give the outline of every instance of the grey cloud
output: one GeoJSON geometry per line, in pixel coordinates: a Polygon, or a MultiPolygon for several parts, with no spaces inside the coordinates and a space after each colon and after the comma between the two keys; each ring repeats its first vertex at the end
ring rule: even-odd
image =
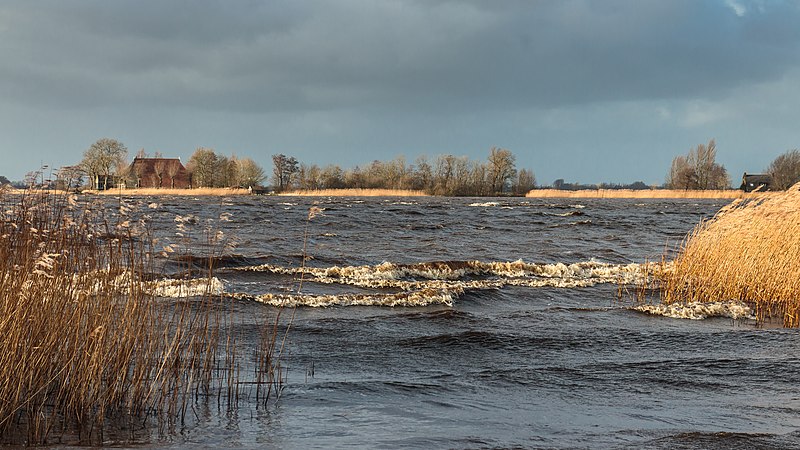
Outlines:
{"type": "Polygon", "coordinates": [[[798,62],[800,37],[793,24],[800,23],[800,10],[792,3],[774,3],[762,12],[754,9],[740,18],[721,2],[670,1],[434,2],[408,0],[392,2],[355,1],[343,2],[235,2],[187,1],[11,3],[0,7],[3,15],[15,18],[0,25],[0,57],[9,62],[0,69],[0,93],[7,99],[51,105],[87,106],[144,105],[255,112],[350,109],[453,112],[477,109],[547,108],[615,100],[666,99],[721,96],[745,83],[776,79],[798,62]]]}

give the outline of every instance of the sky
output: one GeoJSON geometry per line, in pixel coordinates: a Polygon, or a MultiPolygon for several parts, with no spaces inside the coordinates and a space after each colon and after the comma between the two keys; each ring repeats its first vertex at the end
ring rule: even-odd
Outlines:
{"type": "Polygon", "coordinates": [[[726,166],[736,186],[743,172],[762,172],[776,156],[800,145],[800,1],[734,0],[502,0],[270,0],[205,1],[5,0],[0,5],[0,174],[15,181],[44,165],[54,168],[77,163],[92,143],[103,136],[124,142],[131,158],[140,149],[187,161],[197,147],[209,147],[224,155],[250,157],[270,172],[273,153],[295,156],[301,163],[352,167],[403,155],[409,163],[421,155],[451,154],[484,161],[493,145],[514,152],[518,167],[531,169],[542,186],[556,181],[662,184],[673,158],[715,138],[718,162],[726,166]]]}

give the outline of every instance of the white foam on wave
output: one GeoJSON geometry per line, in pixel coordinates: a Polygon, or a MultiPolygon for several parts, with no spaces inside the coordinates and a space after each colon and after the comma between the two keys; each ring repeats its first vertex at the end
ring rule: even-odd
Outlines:
{"type": "Polygon", "coordinates": [[[472,203],[467,206],[471,207],[494,207],[499,206],[499,202],[475,202],[477,203],[472,203]]]}
{"type": "Polygon", "coordinates": [[[593,283],[619,283],[630,284],[644,279],[648,270],[648,264],[631,264],[623,265],[589,261],[567,264],[562,263],[548,264],[527,263],[521,260],[509,262],[453,261],[430,262],[413,264],[398,264],[387,262],[373,266],[335,266],[324,268],[291,268],[266,264],[235,269],[245,271],[267,272],[286,275],[308,275],[323,283],[351,284],[367,287],[402,287],[402,281],[410,282],[416,279],[431,280],[461,280],[470,277],[537,278],[577,280],[587,280],[593,283]]]}
{"type": "Polygon", "coordinates": [[[704,302],[697,302],[679,303],[667,305],[661,304],[651,304],[639,305],[631,308],[631,309],[653,315],[658,315],[673,318],[682,319],[701,320],[710,317],[727,317],[736,320],[742,319],[751,320],[755,320],[756,318],[751,308],[741,301],[730,301],[704,302]]]}
{"type": "Polygon", "coordinates": [[[224,285],[222,281],[215,277],[207,278],[184,280],[166,279],[145,283],[145,292],[158,297],[178,298],[195,297],[200,297],[209,295],[218,296],[224,293],[224,285]]]}
{"type": "MultiPolygon", "coordinates": [[[[122,294],[130,294],[134,289],[147,295],[151,295],[157,297],[176,298],[200,297],[209,295],[216,296],[221,295],[225,292],[224,283],[216,277],[206,278],[180,279],[171,279],[167,278],[151,281],[132,281],[130,272],[124,271],[113,278],[109,285],[122,294]]],[[[92,293],[101,292],[104,286],[96,282],[92,293]]]]}
{"type": "Polygon", "coordinates": [[[348,305],[396,306],[419,306],[431,304],[449,304],[468,291],[487,289],[501,289],[508,286],[539,288],[543,287],[566,288],[583,288],[602,283],[632,284],[643,281],[650,271],[647,264],[631,264],[623,265],[588,261],[570,264],[534,264],[519,260],[508,262],[455,261],[430,262],[413,264],[398,264],[386,262],[373,266],[335,266],[323,268],[292,268],[267,264],[240,268],[234,270],[262,272],[299,277],[304,276],[306,282],[355,286],[370,289],[389,289],[401,292],[368,294],[308,295],[282,295],[267,294],[256,298],[245,294],[234,294],[243,298],[250,298],[274,305],[313,306],[348,305]]]}
{"type": "Polygon", "coordinates": [[[255,296],[246,294],[230,294],[229,297],[252,300],[278,307],[297,307],[301,306],[312,307],[355,306],[411,307],[438,305],[452,306],[454,299],[458,294],[446,290],[438,291],[431,289],[424,289],[419,291],[395,293],[391,294],[348,294],[326,295],[282,294],[275,294],[269,293],[255,296]]]}

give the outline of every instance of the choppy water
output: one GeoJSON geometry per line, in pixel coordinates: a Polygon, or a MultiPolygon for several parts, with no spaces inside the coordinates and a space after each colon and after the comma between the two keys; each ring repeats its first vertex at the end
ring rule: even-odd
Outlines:
{"type": "MultiPolygon", "coordinates": [[[[700,219],[712,216],[722,205],[721,201],[473,199],[333,199],[246,197],[218,199],[143,199],[160,205],[149,211],[160,234],[200,252],[217,254],[215,274],[236,310],[241,334],[256,341],[259,331],[256,319],[276,310],[271,304],[324,305],[298,307],[289,338],[288,384],[278,404],[265,410],[245,401],[234,415],[212,407],[195,411],[196,422],[149,445],[314,448],[535,448],[539,447],[722,448],[800,448],[799,342],[796,330],[754,328],[753,322],[713,316],[703,320],[674,319],[633,310],[629,303],[616,300],[619,281],[641,277],[641,263],[662,259],[700,219]],[[325,210],[305,225],[311,205],[325,210]],[[306,229],[308,268],[301,269],[306,229]],[[208,243],[221,230],[220,243],[208,243]],[[297,293],[299,277],[304,279],[301,293],[297,293]]],[[[180,249],[171,255],[168,271],[186,270],[180,249]]]]}

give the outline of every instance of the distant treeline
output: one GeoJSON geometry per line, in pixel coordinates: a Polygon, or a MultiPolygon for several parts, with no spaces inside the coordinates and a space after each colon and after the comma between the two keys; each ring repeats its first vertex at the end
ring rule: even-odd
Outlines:
{"type": "MultiPolygon", "coordinates": [[[[346,169],[334,164],[322,166],[300,162],[295,157],[281,154],[272,155],[273,168],[271,177],[250,158],[225,157],[212,149],[199,147],[189,159],[186,169],[190,187],[257,187],[269,179],[275,192],[302,190],[356,189],[418,190],[433,195],[456,196],[523,195],[536,187],[536,177],[531,169],[516,169],[516,156],[507,149],[492,147],[485,161],[474,161],[465,156],[441,155],[431,159],[423,154],[410,164],[402,155],[390,161],[375,160],[365,165],[346,169]]],[[[731,178],[724,166],[716,162],[716,144],[713,139],[689,150],[688,154],[674,157],[662,188],[681,190],[713,190],[730,188],[731,178]]],[[[126,162],[127,148],[120,142],[113,139],[103,138],[94,143],[85,153],[81,164],[59,168],[56,172],[57,178],[72,180],[65,185],[79,187],[87,178],[90,183],[100,179],[128,179],[135,168],[126,162]]],[[[800,181],[800,150],[795,149],[778,156],[765,171],[771,180],[770,189],[783,190],[800,181]]],[[[621,189],[640,190],[654,188],[640,181],[629,184],[602,183],[598,184],[569,183],[560,178],[551,185],[555,189],[564,190],[621,189]]],[[[0,186],[11,184],[15,187],[51,187],[59,185],[54,181],[44,179],[45,167],[27,174],[24,181],[10,182],[5,176],[0,176],[0,186]]],[[[167,167],[161,171],[155,166],[161,187],[164,176],[174,185],[175,174],[167,167]]],[[[136,157],[146,157],[142,149],[136,157]]]]}
{"type": "Polygon", "coordinates": [[[646,190],[654,188],[649,186],[640,180],[630,184],[608,183],[592,184],[569,183],[562,179],[557,179],[552,186],[553,189],[574,191],[581,190],[597,190],[601,189],[610,190],[646,190]]]}
{"type": "Polygon", "coordinates": [[[402,155],[388,162],[376,160],[363,167],[357,166],[348,170],[333,164],[321,167],[315,164],[303,164],[293,157],[282,154],[273,155],[273,172],[271,181],[276,191],[336,189],[387,189],[424,191],[433,195],[456,196],[478,196],[512,194],[523,195],[536,186],[535,173],[527,169],[517,170],[514,155],[508,150],[495,147],[490,150],[486,161],[474,161],[465,156],[441,155],[432,160],[423,154],[410,165],[402,155]]]}

